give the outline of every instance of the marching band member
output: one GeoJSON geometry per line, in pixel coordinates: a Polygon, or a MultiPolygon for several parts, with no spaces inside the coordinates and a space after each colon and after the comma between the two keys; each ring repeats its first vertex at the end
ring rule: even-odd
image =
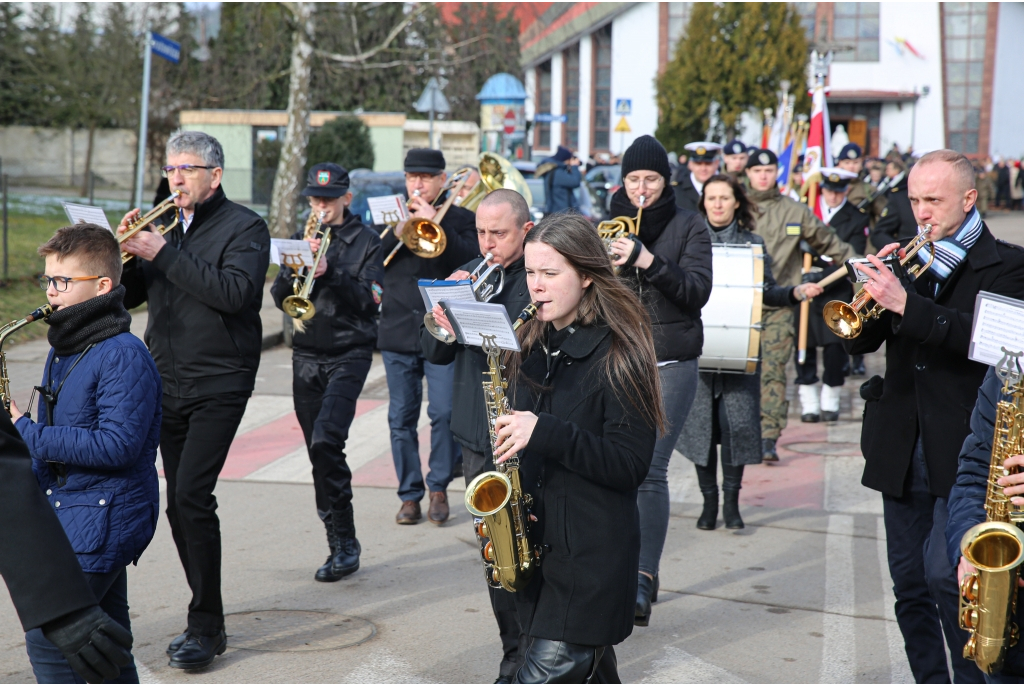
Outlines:
{"type": "Polygon", "coordinates": [[[523,352],[506,356],[515,412],[497,418],[497,454],[500,460],[519,454],[522,486],[533,498],[536,520],[530,536],[542,549],[542,562],[526,586],[515,594],[524,630],[531,640],[515,682],[544,683],[619,682],[613,646],[628,637],[633,627],[640,539],[636,494],[648,471],[657,433],[665,426],[652,336],[646,310],[624,282],[615,276],[604,246],[591,224],[580,215],[561,213],[547,216],[526,238],[525,257],[527,280],[538,316],[518,330],[523,352]]]}
{"type": "MultiPolygon", "coordinates": [[[[854,249],[843,241],[800,202],[782,195],[777,186],[778,160],[774,152],[764,149],[752,153],[746,172],[751,185],[747,196],[759,207],[757,220],[758,232],[765,240],[766,251],[771,256],[775,277],[779,285],[791,287],[801,282],[801,261],[800,240],[805,240],[814,250],[840,263],[857,255],[854,249]]],[[[786,425],[789,404],[786,398],[786,366],[792,354],[794,345],[794,314],[791,308],[764,307],[762,340],[762,390],[761,401],[762,449],[764,462],[778,462],[776,442],[786,425]]]]}
{"type": "MultiPolygon", "coordinates": [[[[308,197],[312,214],[322,217],[321,230],[331,227],[330,246],[318,263],[311,297],[316,314],[293,332],[293,395],[297,419],[302,429],[312,467],[317,512],[326,529],[330,553],[325,563],[314,573],[316,581],[333,582],[358,570],[361,547],[356,537],[352,503],[351,470],[346,461],[345,446],[356,409],[356,404],[372,362],[373,348],[377,338],[377,314],[384,280],[383,259],[379,236],[348,209],[352,199],[348,171],[336,164],[325,163],[312,166],[302,195],[308,197]]],[[[285,299],[294,293],[292,269],[281,268],[271,290],[276,305],[281,309],[285,299]]],[[[320,237],[309,237],[310,249],[315,255],[322,245],[320,237]]],[[[300,230],[292,238],[302,240],[306,231],[300,230]]]]}
{"type": "MultiPolygon", "coordinates": [[[[718,482],[718,445],[721,445],[722,490],[724,497],[722,512],[726,528],[739,529],[745,527],[737,505],[745,465],[761,463],[760,372],[752,374],[700,372],[693,405],[676,444],[677,449],[694,463],[705,506],[696,524],[698,529],[711,530],[716,529],[719,503],[718,482]]],[[[756,231],[756,207],[750,202],[742,185],[731,175],[714,175],[705,184],[699,209],[704,218],[712,244],[751,244],[764,246],[765,241],[756,231]]],[[[788,307],[806,298],[821,295],[822,288],[813,282],[792,286],[777,286],[771,270],[771,257],[766,253],[764,257],[764,281],[763,302],[765,306],[788,307]]]]}
{"type": "Polygon", "coordinates": [[[690,153],[686,167],[679,166],[671,179],[676,205],[695,213],[704,184],[710,177],[718,173],[719,164],[718,153],[723,148],[720,144],[707,141],[686,144],[684,148],[690,153]]]}
{"type": "Polygon", "coordinates": [[[675,195],[666,191],[670,174],[667,152],[655,138],[645,135],[636,139],[624,154],[622,164],[623,185],[611,198],[611,216],[633,216],[643,206],[638,235],[619,239],[611,244],[610,250],[623,278],[645,305],[652,324],[663,405],[666,409],[668,427],[656,444],[649,472],[639,490],[638,503],[642,539],[636,617],[636,625],[648,626],[652,600],[657,600],[657,575],[668,527],[669,516],[668,465],[676,440],[690,410],[697,384],[697,360],[704,342],[700,313],[710,295],[712,280],[712,259],[710,239],[699,214],[676,206],[675,195]]]}
{"type": "Polygon", "coordinates": [[[905,639],[908,661],[917,682],[949,682],[943,634],[949,647],[956,682],[978,682],[982,673],[961,655],[968,635],[958,627],[959,594],[955,574],[946,555],[947,499],[956,480],[959,453],[972,428],[968,421],[987,367],[967,358],[976,297],[980,289],[1018,299],[1024,294],[1024,249],[994,239],[975,208],[974,170],[968,158],[949,149],[924,154],[909,174],[908,197],[918,224],[931,226],[930,243],[914,259],[924,266],[931,247],[935,248],[935,262],[911,285],[905,286],[878,258],[892,254],[900,244],[890,244],[868,259],[874,267],[856,266],[871,277],[863,289],[886,311],[876,320],[867,320],[860,336],[845,344],[851,353],[870,353],[886,345],[886,377],[873,377],[860,389],[865,402],[861,444],[866,462],[861,484],[882,493],[889,568],[894,583],[896,618],[905,639]]]}
{"type": "MultiPolygon", "coordinates": [[[[848,302],[853,299],[854,289],[847,278],[827,287],[823,294],[810,303],[806,356],[802,364],[796,356],[796,384],[800,401],[802,422],[837,421],[839,416],[841,389],[845,382],[844,367],[850,362],[842,340],[825,325],[823,311],[827,302],[834,300],[848,302]],[[823,372],[820,393],[817,387],[817,350],[822,347],[823,372]]],[[[859,210],[847,199],[851,182],[856,181],[856,174],[840,168],[823,168],[819,201],[824,222],[835,231],[836,235],[859,253],[864,253],[867,241],[869,218],[865,210],[859,210]]],[[[815,264],[820,269],[803,275],[804,282],[815,282],[846,266],[816,257],[815,264]]]]}
{"type": "MultiPolygon", "coordinates": [[[[451,429],[453,437],[462,449],[465,478],[467,485],[482,472],[494,470],[493,459],[481,380],[488,369],[487,359],[480,347],[462,345],[454,341],[454,331],[439,305],[432,312],[436,322],[452,337],[446,344],[421,328],[420,339],[424,357],[430,363],[441,365],[452,364],[454,369],[453,405],[460,409],[452,415],[451,429]]],[[[521,195],[510,189],[497,189],[486,195],[477,208],[476,221],[480,253],[492,255],[491,263],[501,265],[505,270],[503,290],[489,301],[504,305],[513,321],[531,301],[527,286],[523,252],[524,239],[533,227],[529,206],[521,195]]],[[[521,630],[514,600],[509,592],[488,586],[492,607],[498,626],[504,652],[497,682],[511,682],[521,661],[520,644],[521,630]]],[[[468,263],[450,276],[451,280],[467,279],[483,260],[478,258],[468,263]]]]}
{"type": "MultiPolygon", "coordinates": [[[[393,456],[402,504],[396,518],[397,524],[417,524],[422,518],[420,502],[428,488],[430,494],[428,520],[439,525],[448,520],[449,510],[446,491],[458,458],[458,448],[451,435],[453,366],[435,365],[423,358],[419,342],[419,333],[425,310],[418,288],[418,278],[443,279],[477,255],[476,227],[473,212],[452,205],[439,224],[446,234],[447,246],[440,256],[430,259],[419,257],[405,247],[400,248],[385,271],[378,342],[384,360],[390,399],[388,418],[393,456]],[[417,425],[421,409],[424,375],[428,385],[428,413],[431,425],[430,469],[425,485],[420,463],[417,425]]],[[[447,179],[443,154],[438,150],[414,148],[407,152],[404,169],[413,218],[433,219],[443,198],[439,197],[447,179]]],[[[383,254],[388,255],[398,244],[405,225],[401,223],[381,241],[383,254]]]]}
{"type": "MultiPolygon", "coordinates": [[[[148,301],[148,323],[145,339],[163,381],[163,412],[160,447],[167,484],[167,512],[173,536],[192,594],[186,631],[167,646],[171,668],[204,668],[226,649],[221,582],[221,536],[214,488],[254,385],[262,346],[261,306],[269,258],[270,235],[265,221],[257,213],[228,200],[221,185],[224,161],[223,149],[216,139],[197,130],[174,133],[167,145],[167,166],[163,167],[172,188],[183,192],[174,202],[182,222],[165,236],[143,230],[122,244],[123,249],[136,257],[127,263],[121,281],[126,286],[125,306],[130,309],[148,301]]],[[[128,222],[140,215],[137,208],[123,218],[117,232],[125,232],[128,222]]]]}

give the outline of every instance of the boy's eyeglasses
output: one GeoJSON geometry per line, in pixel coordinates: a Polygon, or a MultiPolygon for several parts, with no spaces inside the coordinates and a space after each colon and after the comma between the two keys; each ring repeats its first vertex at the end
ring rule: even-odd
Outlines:
{"type": "Polygon", "coordinates": [[[200,169],[212,169],[217,167],[203,166],[199,165],[183,164],[184,165],[172,166],[165,166],[161,168],[161,173],[164,178],[171,176],[177,169],[185,177],[192,177],[196,175],[200,169]]]}
{"type": "Polygon", "coordinates": [[[66,292],[69,288],[69,284],[73,282],[95,280],[103,277],[101,276],[77,277],[67,277],[59,276],[53,277],[42,275],[38,278],[39,287],[46,292],[51,284],[57,292],[66,292]]]}

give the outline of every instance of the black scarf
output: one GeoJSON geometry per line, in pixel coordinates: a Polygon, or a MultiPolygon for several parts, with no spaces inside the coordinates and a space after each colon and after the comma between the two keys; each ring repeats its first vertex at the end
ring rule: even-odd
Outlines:
{"type": "MultiPolygon", "coordinates": [[[[641,218],[639,236],[642,243],[649,245],[656,241],[677,212],[674,193],[670,187],[666,187],[657,201],[648,207],[644,207],[641,218]]],[[[620,188],[612,197],[610,207],[612,217],[622,216],[635,217],[637,209],[629,200],[624,188],[620,188]]]]}
{"type": "Polygon", "coordinates": [[[57,356],[66,356],[79,353],[89,346],[130,330],[131,316],[124,306],[123,301],[126,291],[124,285],[118,285],[111,292],[68,307],[63,307],[49,316],[46,320],[50,327],[47,339],[57,356]]]}

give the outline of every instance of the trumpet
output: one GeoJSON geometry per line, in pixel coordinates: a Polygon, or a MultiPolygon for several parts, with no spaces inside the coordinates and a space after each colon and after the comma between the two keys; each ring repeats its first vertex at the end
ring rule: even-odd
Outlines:
{"type": "MultiPolygon", "coordinates": [[[[505,277],[505,269],[499,264],[488,265],[494,254],[489,252],[469,276],[469,280],[473,281],[472,289],[477,302],[488,302],[503,291],[505,277]],[[497,282],[492,282],[496,274],[497,282]]],[[[443,328],[437,324],[432,311],[427,311],[424,315],[424,324],[428,333],[444,343],[449,344],[453,341],[453,337],[443,328]]]]}
{"type": "Polygon", "coordinates": [[[9,415],[12,400],[9,377],[6,365],[6,357],[2,348],[4,343],[9,336],[21,328],[35,321],[46,318],[53,313],[53,307],[48,304],[44,304],[25,317],[0,326],[0,405],[9,415]]]}
{"type": "MultiPolygon", "coordinates": [[[[184,193],[180,190],[174,190],[170,196],[154,207],[147,213],[128,223],[126,230],[117,237],[118,244],[122,244],[137,234],[143,229],[152,224],[172,207],[174,206],[174,200],[184,193]]],[[[154,232],[162,236],[177,226],[180,221],[177,211],[174,220],[169,226],[158,225],[154,227],[154,232]]],[[[122,249],[121,258],[123,265],[135,256],[122,249]]]]}
{"type": "MultiPolygon", "coordinates": [[[[874,301],[865,289],[850,304],[835,299],[824,306],[823,315],[826,324],[833,333],[844,339],[853,339],[861,334],[865,321],[876,319],[886,310],[874,301]]],[[[932,266],[935,258],[934,244],[929,241],[933,226],[929,224],[924,226],[919,234],[906,245],[904,257],[898,261],[902,270],[925,245],[930,245],[930,257],[925,265],[915,264],[905,271],[914,280],[932,266]]],[[[818,285],[824,285],[824,280],[818,285]]]]}
{"type": "Polygon", "coordinates": [[[414,217],[407,221],[399,242],[384,260],[384,266],[387,267],[402,246],[406,246],[417,256],[430,259],[440,256],[447,246],[447,238],[440,224],[469,177],[469,169],[459,169],[439,192],[438,197],[450,189],[449,196],[438,210],[433,220],[414,217]]]}
{"type": "Polygon", "coordinates": [[[321,236],[320,246],[314,257],[313,266],[307,269],[304,279],[296,272],[293,283],[294,294],[286,298],[282,303],[282,307],[286,314],[299,321],[304,321],[314,317],[316,310],[315,306],[310,298],[315,283],[314,275],[323,256],[326,252],[331,242],[331,226],[323,227],[323,219],[327,212],[320,212],[314,225],[307,229],[304,238],[309,239],[321,236]],[[300,288],[300,279],[302,283],[300,288]]]}
{"type": "MultiPolygon", "coordinates": [[[[597,227],[598,234],[605,246],[606,250],[613,262],[617,256],[611,250],[611,245],[620,238],[638,235],[643,207],[645,200],[644,195],[638,198],[639,205],[636,217],[619,216],[612,219],[600,222],[597,227]]],[[[614,272],[618,274],[622,266],[613,265],[614,272]]]]}

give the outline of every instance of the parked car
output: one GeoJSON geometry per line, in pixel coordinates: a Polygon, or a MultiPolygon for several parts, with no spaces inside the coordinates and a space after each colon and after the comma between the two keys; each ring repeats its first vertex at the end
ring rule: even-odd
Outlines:
{"type": "Polygon", "coordinates": [[[621,165],[602,165],[593,167],[587,171],[584,179],[592,197],[594,207],[600,208],[602,218],[610,218],[610,198],[621,185],[621,165]]]}
{"type": "Polygon", "coordinates": [[[537,163],[532,161],[518,160],[513,160],[512,163],[513,167],[517,169],[522,175],[524,179],[533,178],[537,167],[537,163]]]}
{"type": "MultiPolygon", "coordinates": [[[[532,194],[533,202],[531,209],[531,213],[535,222],[539,222],[545,216],[547,203],[544,178],[536,178],[530,177],[525,180],[532,194]]],[[[600,220],[600,216],[595,213],[590,195],[585,185],[581,185],[573,191],[578,201],[580,213],[595,223],[600,220]]]]}
{"type": "Polygon", "coordinates": [[[353,195],[350,211],[361,216],[365,225],[374,225],[368,203],[367,198],[397,194],[406,197],[405,175],[403,171],[383,172],[375,172],[369,169],[357,169],[350,172],[350,189],[353,195]]]}

